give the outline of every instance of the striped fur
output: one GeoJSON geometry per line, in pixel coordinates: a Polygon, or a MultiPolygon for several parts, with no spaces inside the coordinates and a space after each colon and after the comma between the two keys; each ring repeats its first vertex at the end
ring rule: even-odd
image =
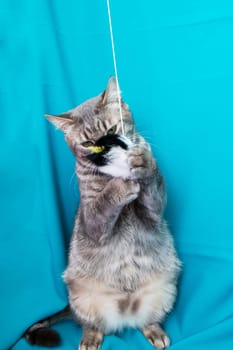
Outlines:
{"type": "Polygon", "coordinates": [[[83,327],[83,338],[80,344],[80,350],[97,350],[102,342],[103,335],[120,330],[129,326],[141,329],[151,342],[160,349],[169,345],[169,338],[159,325],[172,307],[176,296],[176,287],[180,266],[173,244],[173,240],[162,216],[166,200],[164,181],[149,145],[136,131],[130,110],[126,104],[122,102],[122,106],[125,134],[123,140],[127,146],[125,149],[113,143],[107,152],[100,155],[108,165],[98,166],[87,158],[92,151],[82,143],[89,141],[95,144],[115,126],[117,137],[122,137],[121,124],[117,99],[115,79],[111,78],[104,93],[87,101],[76,108],[60,116],[46,116],[49,120],[64,132],[67,142],[77,159],[76,169],[81,195],[79,208],[77,213],[70,247],[68,267],[64,273],[64,279],[68,288],[70,306],[74,317],[83,327]]]}

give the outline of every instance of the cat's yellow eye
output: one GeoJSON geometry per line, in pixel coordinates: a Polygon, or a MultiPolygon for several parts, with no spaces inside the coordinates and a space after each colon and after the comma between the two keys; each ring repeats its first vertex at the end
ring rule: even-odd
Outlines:
{"type": "Polygon", "coordinates": [[[81,144],[82,146],[87,148],[88,147],[92,146],[95,144],[91,141],[86,141],[81,144]]]}
{"type": "Polygon", "coordinates": [[[117,129],[117,125],[114,125],[114,126],[110,128],[107,132],[108,135],[114,135],[115,134],[117,129]]]}

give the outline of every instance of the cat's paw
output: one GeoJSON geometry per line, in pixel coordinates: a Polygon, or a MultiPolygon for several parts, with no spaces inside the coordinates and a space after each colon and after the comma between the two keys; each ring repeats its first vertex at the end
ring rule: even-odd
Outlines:
{"type": "Polygon", "coordinates": [[[84,332],[83,337],[81,341],[78,349],[81,350],[99,350],[103,340],[103,334],[97,331],[93,330],[89,330],[84,332]]]}
{"type": "Polygon", "coordinates": [[[145,177],[148,177],[152,175],[156,168],[156,164],[154,159],[150,151],[142,147],[137,146],[137,147],[132,148],[129,152],[128,158],[128,162],[130,170],[131,175],[133,179],[141,179],[145,177]]]}
{"type": "Polygon", "coordinates": [[[154,324],[156,325],[150,325],[144,328],[142,331],[145,336],[153,346],[155,346],[157,350],[163,350],[170,346],[170,340],[168,336],[165,331],[161,328],[159,324],[154,324]]]}
{"type": "Polygon", "coordinates": [[[137,198],[140,191],[140,186],[138,182],[134,180],[126,180],[119,178],[114,180],[114,186],[115,184],[114,193],[114,201],[118,203],[119,204],[124,205],[128,204],[137,198]]]}

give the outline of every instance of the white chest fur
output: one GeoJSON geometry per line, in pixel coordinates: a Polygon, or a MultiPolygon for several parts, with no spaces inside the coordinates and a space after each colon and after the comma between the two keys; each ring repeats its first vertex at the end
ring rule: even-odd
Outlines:
{"type": "Polygon", "coordinates": [[[113,147],[109,152],[107,156],[109,163],[110,164],[100,167],[100,171],[111,176],[116,177],[128,178],[130,175],[130,170],[128,162],[128,156],[127,151],[119,147],[113,147]]]}

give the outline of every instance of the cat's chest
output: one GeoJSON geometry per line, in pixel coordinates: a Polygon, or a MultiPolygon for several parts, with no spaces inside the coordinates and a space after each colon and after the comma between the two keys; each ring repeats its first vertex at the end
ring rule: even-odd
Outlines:
{"type": "Polygon", "coordinates": [[[122,211],[112,230],[111,240],[114,241],[114,245],[119,244],[122,242],[124,246],[129,239],[131,243],[135,245],[137,241],[137,239],[141,238],[143,234],[146,234],[146,230],[145,227],[142,222],[141,218],[138,217],[136,213],[132,204],[128,204],[130,205],[125,206],[122,211]]]}

